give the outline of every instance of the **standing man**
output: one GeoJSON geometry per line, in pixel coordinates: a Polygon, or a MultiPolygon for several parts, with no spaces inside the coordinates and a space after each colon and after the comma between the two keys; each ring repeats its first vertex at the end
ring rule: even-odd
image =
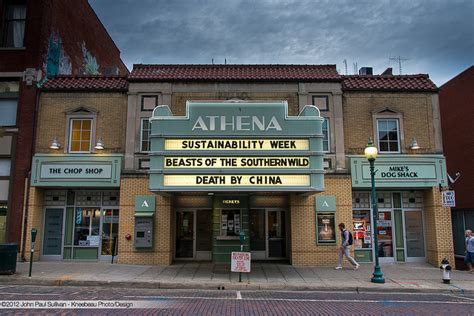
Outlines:
{"type": "Polygon", "coordinates": [[[350,256],[350,247],[352,244],[352,236],[349,231],[348,232],[345,228],[345,224],[341,222],[338,226],[341,232],[341,236],[342,242],[341,246],[337,249],[339,250],[338,255],[339,255],[338,260],[338,264],[335,269],[337,270],[342,269],[342,264],[343,256],[345,255],[349,262],[354,266],[354,270],[358,269],[360,265],[350,256]]]}
{"type": "Polygon", "coordinates": [[[469,267],[469,271],[474,274],[474,267],[473,269],[474,259],[474,236],[472,235],[472,231],[468,229],[468,230],[465,231],[466,241],[465,239],[466,249],[465,256],[464,260],[468,267],[469,267]]]}

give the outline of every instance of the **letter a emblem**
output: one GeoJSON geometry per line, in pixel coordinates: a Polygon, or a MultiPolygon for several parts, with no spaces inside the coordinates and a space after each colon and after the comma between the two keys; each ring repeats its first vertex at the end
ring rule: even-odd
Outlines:
{"type": "Polygon", "coordinates": [[[141,206],[144,207],[148,208],[149,206],[146,200],[144,200],[141,206]]]}
{"type": "Polygon", "coordinates": [[[329,207],[328,203],[326,202],[328,201],[324,201],[322,205],[322,206],[327,207],[329,207]]]}

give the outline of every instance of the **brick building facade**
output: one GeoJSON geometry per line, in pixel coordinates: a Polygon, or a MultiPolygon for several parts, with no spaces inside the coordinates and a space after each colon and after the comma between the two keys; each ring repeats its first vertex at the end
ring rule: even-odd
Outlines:
{"type": "Polygon", "coordinates": [[[474,108],[473,104],[474,94],[473,88],[474,84],[474,67],[473,65],[440,87],[440,103],[443,133],[444,152],[446,156],[448,173],[452,178],[455,183],[450,183],[450,187],[455,191],[456,197],[456,207],[451,209],[454,240],[454,250],[457,257],[457,265],[460,267],[464,266],[463,258],[465,249],[464,236],[464,230],[469,229],[474,230],[474,197],[472,193],[474,189],[474,184],[472,180],[474,177],[474,168],[467,157],[474,153],[474,149],[471,138],[466,136],[471,134],[472,126],[472,118],[474,115],[474,108]]]}
{"type": "Polygon", "coordinates": [[[56,75],[120,74],[125,75],[129,72],[120,58],[120,52],[87,1],[83,0],[75,1],[29,0],[7,1],[1,0],[0,5],[0,97],[2,116],[1,126],[2,136],[2,150],[1,154],[2,168],[0,183],[0,241],[20,243],[22,223],[25,212],[25,201],[29,198],[24,195],[31,166],[31,157],[35,147],[33,142],[37,109],[39,100],[37,85],[56,75]]]}
{"type": "Polygon", "coordinates": [[[372,243],[372,211],[366,159],[361,155],[370,136],[381,152],[375,163],[378,169],[377,188],[379,255],[383,262],[428,262],[436,266],[445,257],[452,260],[452,234],[449,215],[441,205],[439,186],[446,186],[445,166],[441,139],[437,88],[426,75],[400,76],[340,76],[332,65],[136,65],[128,78],[127,95],[122,91],[97,92],[98,87],[107,87],[106,78],[97,77],[94,85],[88,86],[84,78],[68,78],[75,87],[82,87],[83,93],[70,93],[67,88],[73,85],[58,77],[47,84],[56,87],[56,92],[43,92],[40,107],[41,111],[55,110],[63,114],[50,114],[64,120],[51,129],[39,117],[37,151],[34,158],[30,204],[36,207],[30,214],[29,229],[35,225],[43,235],[37,256],[42,259],[110,259],[110,239],[117,236],[117,262],[133,264],[169,264],[177,260],[211,260],[217,263],[228,263],[231,251],[240,250],[240,234],[245,235],[244,249],[252,252],[252,260],[285,260],[295,265],[335,265],[337,257],[335,246],[341,241],[336,225],[343,221],[354,234],[353,252],[359,262],[372,262],[374,254],[372,243]],[[93,117],[92,127],[85,132],[97,135],[88,148],[101,136],[105,149],[100,153],[92,149],[82,154],[86,160],[78,159],[66,142],[75,143],[74,130],[69,127],[75,110],[81,111],[77,119],[93,117]],[[72,165],[106,169],[102,152],[113,155],[123,152],[123,167],[118,175],[109,174],[102,187],[98,178],[70,175],[72,165]],[[56,213],[65,218],[64,241],[59,243],[45,231],[56,213]],[[115,147],[113,137],[99,134],[112,124],[122,132],[124,147],[115,147]],[[189,148],[194,144],[233,144],[229,150],[189,148]],[[56,137],[63,146],[59,153],[48,150],[47,136],[56,137]],[[310,164],[293,167],[264,166],[270,160],[281,166],[293,159],[310,164]],[[249,141],[262,146],[253,148],[242,145],[249,141]],[[243,163],[253,159],[256,165],[250,168],[243,163]],[[221,157],[232,160],[232,166],[227,166],[221,157]],[[192,164],[209,160],[207,167],[192,164]],[[108,109],[106,99],[116,97],[108,109]],[[62,104],[61,110],[52,104],[62,104]]]}

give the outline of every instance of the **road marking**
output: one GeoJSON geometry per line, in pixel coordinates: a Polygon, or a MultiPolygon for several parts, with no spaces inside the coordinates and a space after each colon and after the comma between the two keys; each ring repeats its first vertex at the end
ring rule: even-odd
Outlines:
{"type": "Polygon", "coordinates": [[[452,296],[460,299],[464,299],[467,300],[474,301],[474,298],[470,298],[461,296],[454,295],[452,296]]]}
{"type": "Polygon", "coordinates": [[[237,296],[237,299],[240,300],[242,299],[241,292],[239,291],[236,292],[237,296]]]}
{"type": "Polygon", "coordinates": [[[52,293],[48,293],[42,294],[44,293],[39,294],[33,293],[8,293],[2,292],[0,295],[31,295],[46,296],[51,295],[49,296],[54,296],[63,295],[61,294],[52,293]]]}
{"type": "MultiPolygon", "coordinates": [[[[411,303],[434,304],[461,304],[474,305],[474,303],[469,302],[465,302],[437,301],[427,301],[405,300],[351,300],[343,299],[339,300],[335,299],[293,299],[271,298],[241,298],[242,300],[255,301],[278,301],[301,302],[332,302],[355,303],[411,303]]],[[[175,300],[182,299],[186,299],[221,300],[234,300],[237,298],[227,297],[220,298],[210,297],[190,297],[182,296],[178,297],[156,296],[143,296],[137,295],[135,296],[122,296],[129,298],[136,298],[175,299],[175,300]]]]}

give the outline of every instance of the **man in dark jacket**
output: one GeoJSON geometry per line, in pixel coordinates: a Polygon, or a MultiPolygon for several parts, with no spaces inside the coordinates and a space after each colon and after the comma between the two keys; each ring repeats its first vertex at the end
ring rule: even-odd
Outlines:
{"type": "Polygon", "coordinates": [[[350,233],[345,228],[345,223],[341,223],[338,225],[341,232],[341,236],[342,242],[341,246],[337,249],[339,250],[338,255],[338,264],[336,267],[337,270],[342,269],[342,264],[343,256],[345,255],[349,262],[353,265],[355,270],[359,269],[359,265],[350,255],[350,243],[349,245],[350,233]]]}

